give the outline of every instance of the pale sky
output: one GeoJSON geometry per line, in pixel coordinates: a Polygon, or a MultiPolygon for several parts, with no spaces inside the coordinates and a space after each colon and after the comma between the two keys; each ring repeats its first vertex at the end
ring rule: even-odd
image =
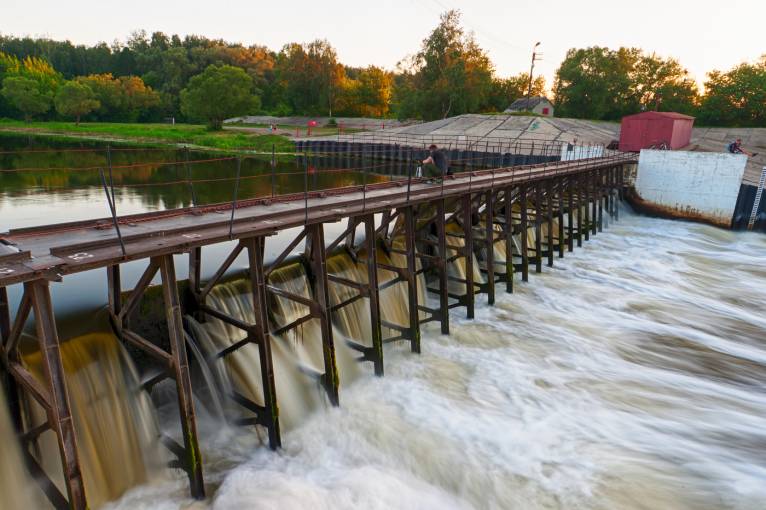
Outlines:
{"type": "Polygon", "coordinates": [[[43,36],[89,44],[125,39],[133,30],[162,31],[168,34],[197,34],[248,44],[263,44],[276,50],[289,41],[303,42],[325,37],[335,47],[342,62],[354,66],[376,65],[391,69],[404,57],[417,51],[421,42],[437,23],[439,14],[451,7],[462,10],[464,27],[474,32],[479,43],[489,54],[500,77],[528,70],[532,45],[540,40],[544,60],[537,63],[535,74],[542,73],[551,87],[555,70],[569,48],[597,45],[611,47],[636,46],[665,57],[676,57],[700,83],[711,69],[727,69],[744,61],[754,61],[766,52],[766,0],[641,0],[630,2],[623,0],[583,0],[566,2],[550,0],[475,0],[471,1],[427,0],[352,1],[348,0],[286,0],[265,2],[256,0],[150,0],[64,0],[46,1],[24,0],[0,0],[0,34],[43,36]]]}

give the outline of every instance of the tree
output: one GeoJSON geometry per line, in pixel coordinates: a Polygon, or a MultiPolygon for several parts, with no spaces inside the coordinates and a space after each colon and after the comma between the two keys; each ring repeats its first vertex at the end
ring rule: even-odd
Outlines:
{"type": "Polygon", "coordinates": [[[488,57],[475,41],[472,34],[466,34],[460,25],[460,12],[455,10],[450,10],[441,15],[439,24],[423,42],[421,51],[399,64],[406,80],[403,84],[408,94],[415,94],[410,100],[400,101],[398,106],[407,108],[399,112],[399,116],[416,117],[428,120],[477,111],[481,106],[486,104],[492,86],[493,68],[488,57]]]}
{"type": "Polygon", "coordinates": [[[687,70],[683,68],[676,59],[663,59],[654,55],[646,55],[642,54],[635,64],[632,75],[632,87],[639,103],[643,109],[648,110],[674,111],[687,114],[694,113],[699,96],[696,84],[690,77],[687,70]]]}
{"type": "Polygon", "coordinates": [[[755,64],[744,63],[735,67],[727,72],[715,71],[709,73],[705,86],[706,93],[702,100],[699,115],[701,122],[708,125],[752,127],[766,127],[766,54],[755,64]]]}
{"type": "Polygon", "coordinates": [[[554,92],[558,116],[601,120],[619,120],[623,115],[640,111],[640,103],[632,87],[632,72],[640,56],[640,50],[624,48],[615,51],[602,47],[593,47],[584,49],[570,49],[556,73],[554,92]]]}
{"type": "Polygon", "coordinates": [[[211,65],[202,73],[192,78],[186,88],[181,91],[181,111],[191,119],[206,121],[211,129],[218,130],[222,128],[223,121],[230,117],[252,113],[260,107],[259,97],[253,94],[253,81],[243,69],[227,65],[221,66],[211,65]]]}
{"type": "Polygon", "coordinates": [[[100,102],[95,97],[94,93],[87,85],[74,81],[70,81],[59,87],[54,100],[56,111],[61,115],[67,117],[75,117],[76,123],[79,127],[81,117],[100,107],[100,102]]]}
{"type": "Polygon", "coordinates": [[[280,83],[284,99],[295,113],[314,115],[327,113],[330,117],[343,90],[346,78],[343,66],[337,62],[337,56],[333,47],[326,40],[316,40],[306,44],[292,43],[284,46],[277,58],[275,70],[276,78],[280,83]]]}
{"type": "Polygon", "coordinates": [[[21,112],[27,122],[31,121],[32,117],[36,115],[45,113],[51,109],[51,96],[47,93],[41,91],[38,82],[30,78],[22,76],[10,76],[3,79],[2,95],[10,104],[21,112]]]}
{"type": "MultiPolygon", "coordinates": [[[[506,79],[496,78],[493,79],[491,89],[487,100],[487,104],[483,107],[483,111],[501,112],[508,108],[512,102],[527,95],[529,83],[529,73],[521,73],[515,76],[512,76],[506,79]]],[[[538,76],[533,80],[532,87],[532,97],[545,95],[546,82],[544,76],[538,76]]]]}

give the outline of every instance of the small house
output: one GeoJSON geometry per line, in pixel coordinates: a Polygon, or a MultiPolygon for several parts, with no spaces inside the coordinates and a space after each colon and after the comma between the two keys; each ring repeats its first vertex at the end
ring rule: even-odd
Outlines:
{"type": "Polygon", "coordinates": [[[544,96],[538,96],[536,97],[525,97],[517,99],[505,110],[505,113],[510,113],[528,111],[543,116],[554,117],[554,108],[552,103],[544,96]]]}
{"type": "Polygon", "coordinates": [[[621,124],[619,150],[632,152],[647,148],[679,149],[689,145],[694,121],[694,117],[672,112],[664,112],[649,111],[623,117],[621,124]]]}

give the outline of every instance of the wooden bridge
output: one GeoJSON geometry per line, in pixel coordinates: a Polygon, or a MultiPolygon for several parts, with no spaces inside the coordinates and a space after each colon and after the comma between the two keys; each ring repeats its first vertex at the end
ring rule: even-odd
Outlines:
{"type": "Polygon", "coordinates": [[[512,293],[516,273],[526,282],[531,266],[538,272],[603,228],[604,214],[617,219],[617,201],[623,187],[624,165],[636,163],[634,154],[476,171],[449,176],[440,185],[415,179],[199,207],[15,230],[0,236],[0,349],[12,416],[21,440],[27,465],[55,507],[83,509],[87,506],[49,285],[71,274],[105,267],[109,285],[109,308],[114,329],[120,340],[146,353],[160,368],[158,375],[145,383],[146,390],[167,377],[176,382],[184,444],[163,437],[163,442],[177,458],[170,464],[187,472],[193,497],[204,498],[203,473],[182,318],[184,313],[196,312],[215,317],[244,331],[245,338],[217,354],[218,361],[249,343],[259,347],[264,398],[262,406],[237,393],[230,395],[251,417],[238,420],[239,425],[265,427],[272,449],[282,445],[271,351],[272,338],[313,319],[320,323],[324,357],[324,372],[317,375],[332,405],[339,405],[337,368],[331,319],[334,312],[362,298],[368,298],[371,321],[371,346],[352,344],[378,375],[384,375],[383,344],[407,340],[413,352],[420,352],[420,325],[432,321],[440,322],[442,333],[449,333],[449,309],[464,306],[468,318],[473,317],[475,292],[485,292],[492,305],[498,283],[512,293]],[[239,255],[246,252],[256,321],[252,325],[207,305],[206,297],[239,255]],[[131,316],[158,272],[161,278],[167,328],[167,342],[152,342],[131,328],[131,316]],[[304,246],[312,297],[294,294],[271,284],[270,273],[300,247],[304,246]],[[29,450],[38,437],[50,429],[57,435],[67,494],[58,490],[29,450]],[[410,322],[403,327],[381,320],[379,291],[398,283],[406,284],[410,322]],[[18,347],[24,325],[32,314],[43,362],[44,381],[36,379],[22,364],[18,347]],[[353,281],[327,272],[327,255],[342,246],[361,260],[367,268],[366,281],[353,281]],[[468,291],[461,295],[451,294],[447,266],[459,258],[471,263],[484,253],[481,267],[487,282],[476,282],[470,269],[460,281],[468,291]],[[273,324],[269,310],[269,295],[290,299],[305,306],[309,313],[290,324],[273,324]],[[229,241],[238,241],[210,280],[201,282],[202,247],[229,241]],[[188,254],[192,304],[183,309],[172,255],[188,254]],[[46,411],[46,424],[25,430],[20,406],[21,391],[32,398],[46,411]],[[120,282],[121,263],[147,258],[149,264],[134,289],[126,293],[120,282]],[[268,236],[292,228],[297,233],[281,254],[267,265],[264,256],[268,236]],[[437,308],[418,301],[418,274],[428,274],[430,291],[439,296],[437,308]],[[328,289],[330,283],[354,289],[355,296],[341,303],[331,304],[328,289]],[[14,318],[11,314],[7,286],[23,285],[23,295],[14,318]],[[406,263],[400,267],[377,261],[377,247],[402,256],[406,263]],[[344,232],[332,241],[325,239],[325,223],[348,221],[344,232]],[[507,260],[494,260],[494,244],[504,242],[507,260]],[[394,272],[395,279],[379,284],[378,269],[394,272]],[[450,235],[462,238],[461,248],[447,243],[450,235]],[[383,338],[383,327],[398,332],[393,338],[383,338]],[[355,232],[363,224],[364,239],[356,239],[355,232]],[[511,239],[520,236],[520,253],[511,239]],[[530,229],[534,232],[534,243],[527,242],[530,229]],[[446,225],[451,222],[459,227],[459,233],[446,225]]]}

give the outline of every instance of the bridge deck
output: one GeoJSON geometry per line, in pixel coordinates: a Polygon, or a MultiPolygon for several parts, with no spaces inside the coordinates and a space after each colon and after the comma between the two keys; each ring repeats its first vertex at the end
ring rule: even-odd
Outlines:
{"type": "Polygon", "coordinates": [[[432,200],[459,196],[470,190],[478,192],[496,188],[635,162],[635,155],[622,155],[609,157],[478,171],[456,175],[445,179],[443,186],[413,180],[409,193],[406,180],[368,185],[365,191],[359,186],[309,193],[308,197],[301,193],[268,199],[252,199],[239,202],[231,223],[231,203],[118,217],[125,249],[124,256],[111,218],[14,230],[0,236],[0,287],[46,277],[50,278],[158,255],[182,252],[192,248],[245,237],[269,234],[292,227],[322,222],[329,222],[432,200]]]}

